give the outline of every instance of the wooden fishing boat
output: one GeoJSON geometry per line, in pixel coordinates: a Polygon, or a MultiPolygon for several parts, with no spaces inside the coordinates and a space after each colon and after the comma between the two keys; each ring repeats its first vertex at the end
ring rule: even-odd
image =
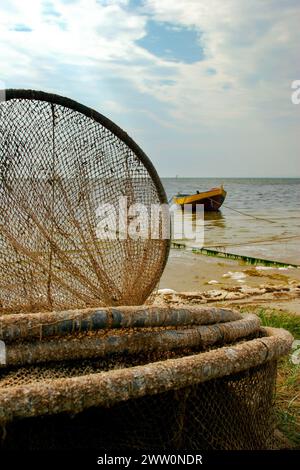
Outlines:
{"type": "Polygon", "coordinates": [[[197,191],[196,194],[178,194],[173,198],[173,202],[182,207],[187,204],[192,205],[192,209],[195,210],[197,204],[204,204],[204,211],[218,211],[222,204],[225,199],[227,193],[224,189],[222,184],[220,187],[213,188],[205,192],[201,192],[197,191]]]}

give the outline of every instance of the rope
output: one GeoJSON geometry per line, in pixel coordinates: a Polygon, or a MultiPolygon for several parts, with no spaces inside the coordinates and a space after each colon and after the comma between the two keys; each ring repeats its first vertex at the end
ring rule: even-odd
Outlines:
{"type": "MultiPolygon", "coordinates": [[[[222,206],[230,210],[238,213],[245,216],[253,218],[253,219],[265,221],[269,223],[272,223],[277,224],[277,222],[273,220],[265,218],[255,216],[233,208],[223,203],[222,206]]],[[[216,202],[211,198],[207,198],[211,201],[216,202]]],[[[281,225],[280,225],[281,227],[283,226],[281,225]]]]}
{"type": "MultiPolygon", "coordinates": [[[[254,215],[243,212],[223,204],[224,207],[232,211],[239,213],[239,214],[247,216],[257,220],[260,220],[265,221],[269,223],[277,224],[277,222],[273,220],[265,218],[254,216],[254,215]]],[[[281,224],[280,226],[282,226],[281,224]]]]}
{"type": "MultiPolygon", "coordinates": [[[[256,216],[244,212],[233,208],[223,203],[222,206],[230,210],[245,216],[252,218],[256,220],[260,220],[265,221],[269,223],[278,224],[278,222],[270,219],[256,216]]],[[[205,198],[213,202],[217,202],[212,198],[205,198]]],[[[172,195],[168,202],[169,205],[173,198],[173,196],[172,195]]],[[[278,225],[281,227],[283,227],[283,225],[278,225]]]]}

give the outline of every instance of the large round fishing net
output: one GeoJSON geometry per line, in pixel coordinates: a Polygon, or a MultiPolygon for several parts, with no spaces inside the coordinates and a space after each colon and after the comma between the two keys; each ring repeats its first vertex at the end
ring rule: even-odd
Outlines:
{"type": "Polygon", "coordinates": [[[97,305],[131,305],[143,303],[158,282],[166,262],[170,241],[163,236],[164,224],[161,216],[153,234],[151,230],[151,209],[167,202],[164,190],[153,166],[145,154],[126,133],[108,119],[91,109],[65,98],[40,92],[17,90],[6,90],[0,104],[0,313],[75,308],[97,305]]]}

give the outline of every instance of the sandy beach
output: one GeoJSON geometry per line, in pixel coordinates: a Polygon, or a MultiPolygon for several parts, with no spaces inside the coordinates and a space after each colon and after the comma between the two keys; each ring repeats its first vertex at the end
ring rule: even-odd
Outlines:
{"type": "Polygon", "coordinates": [[[159,285],[159,293],[156,302],[177,303],[189,301],[191,303],[216,303],[224,305],[260,305],[270,308],[281,308],[292,313],[300,315],[300,268],[272,268],[260,266],[254,266],[238,261],[210,257],[172,248],[167,265],[159,285]],[[165,289],[173,289],[176,293],[169,292],[165,289]]]}

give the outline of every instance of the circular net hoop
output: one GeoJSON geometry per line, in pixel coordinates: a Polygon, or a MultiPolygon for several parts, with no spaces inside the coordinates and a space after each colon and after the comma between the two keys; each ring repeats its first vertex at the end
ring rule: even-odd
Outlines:
{"type": "Polygon", "coordinates": [[[163,223],[161,219],[156,239],[139,235],[139,226],[134,215],[125,219],[131,226],[131,236],[127,236],[126,229],[122,224],[120,215],[128,214],[133,204],[142,204],[150,213],[151,205],[167,204],[166,195],[156,171],[149,159],[128,135],[108,119],[93,110],[71,100],[55,95],[28,90],[6,90],[0,106],[0,313],[77,308],[100,305],[129,305],[142,304],[155,287],[163,271],[169,251],[169,240],[162,237],[163,223]]]}
{"type": "Polygon", "coordinates": [[[277,360],[290,351],[293,338],[285,329],[261,328],[259,318],[252,314],[243,315],[224,308],[190,306],[162,307],[145,305],[141,306],[101,307],[73,311],[8,314],[0,316],[0,340],[5,346],[5,364],[0,362],[0,430],[3,449],[96,449],[125,451],[140,450],[207,450],[268,449],[276,447],[274,401],[277,360]]]}

